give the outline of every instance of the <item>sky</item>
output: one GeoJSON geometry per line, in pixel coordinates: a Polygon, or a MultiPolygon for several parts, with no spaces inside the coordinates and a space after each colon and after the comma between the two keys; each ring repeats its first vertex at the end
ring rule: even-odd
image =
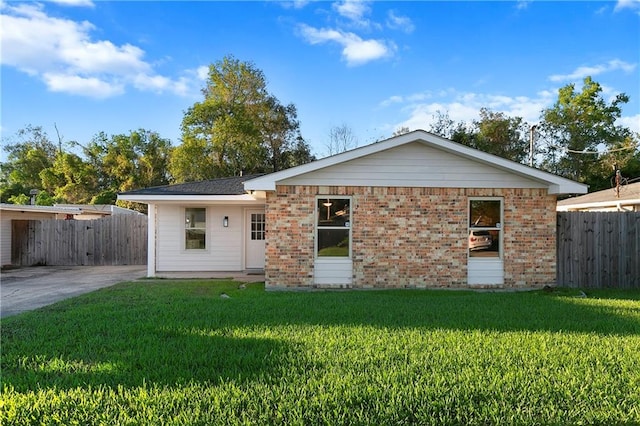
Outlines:
{"type": "Polygon", "coordinates": [[[530,125],[539,122],[541,111],[556,102],[558,89],[573,82],[579,90],[586,75],[602,85],[604,98],[610,101],[619,93],[630,95],[619,123],[640,132],[640,0],[576,1],[326,1],[196,1],[192,2],[63,0],[42,2],[0,1],[1,115],[0,131],[3,144],[15,139],[16,132],[27,125],[42,126],[53,141],[88,143],[97,133],[119,134],[142,128],[180,144],[180,125],[185,111],[202,97],[208,66],[230,55],[265,72],[268,90],[283,104],[295,104],[303,136],[318,157],[326,155],[330,129],[345,125],[354,133],[359,147],[387,137],[400,127],[428,130],[437,112],[447,113],[455,121],[473,121],[482,107],[525,119],[530,125]]]}

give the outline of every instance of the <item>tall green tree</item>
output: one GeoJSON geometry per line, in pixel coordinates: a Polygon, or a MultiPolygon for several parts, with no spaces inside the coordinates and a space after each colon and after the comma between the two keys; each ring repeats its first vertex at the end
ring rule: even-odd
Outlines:
{"type": "Polygon", "coordinates": [[[173,150],[170,163],[170,170],[176,182],[199,180],[249,173],[275,171],[288,166],[294,157],[287,153],[298,146],[301,140],[296,108],[292,104],[284,106],[268,91],[264,74],[253,63],[242,62],[230,55],[209,66],[208,80],[202,91],[204,98],[201,102],[197,102],[185,112],[182,123],[182,143],[173,150]]]}
{"type": "Polygon", "coordinates": [[[103,132],[97,134],[89,144],[83,148],[87,161],[95,171],[95,189],[92,202],[111,203],[115,202],[117,192],[126,191],[146,187],[164,185],[170,182],[170,176],[168,172],[169,159],[171,151],[171,141],[161,137],[158,133],[144,129],[140,129],[126,134],[118,134],[110,136],[103,132]]]}
{"type": "Polygon", "coordinates": [[[30,190],[43,190],[39,172],[52,166],[54,162],[59,149],[49,138],[46,132],[39,126],[28,125],[24,128],[19,130],[14,137],[7,139],[3,141],[3,149],[7,154],[7,161],[0,164],[0,200],[7,203],[11,197],[13,202],[28,202],[30,190]],[[19,197],[22,193],[23,197],[19,197]]]}
{"type": "MultiPolygon", "coordinates": [[[[581,91],[573,84],[569,84],[559,89],[558,98],[552,107],[543,110],[540,131],[548,143],[544,150],[545,158],[543,165],[545,169],[569,178],[586,183],[603,178],[605,169],[610,169],[611,165],[604,164],[608,161],[625,162],[630,160],[623,155],[607,158],[596,153],[600,151],[611,151],[623,149],[617,152],[624,152],[626,147],[633,153],[634,135],[628,129],[616,124],[616,120],[621,117],[622,105],[630,101],[625,93],[616,95],[612,101],[608,102],[603,98],[602,87],[590,77],[585,77],[581,91]]],[[[625,164],[619,164],[622,168],[625,164]]]]}
{"type": "Polygon", "coordinates": [[[90,164],[86,162],[78,155],[73,153],[60,151],[57,155],[52,165],[42,170],[39,175],[44,192],[41,194],[46,194],[50,197],[38,196],[37,202],[44,204],[52,204],[51,201],[56,201],[75,204],[85,204],[90,202],[96,188],[96,171],[90,164]]]}
{"type": "Polygon", "coordinates": [[[474,122],[474,126],[477,130],[478,135],[476,148],[489,153],[517,162],[524,163],[528,157],[530,143],[527,139],[527,132],[530,126],[520,117],[512,117],[500,112],[494,112],[484,107],[480,111],[480,119],[474,122]]]}
{"type": "Polygon", "coordinates": [[[479,113],[479,118],[468,124],[461,122],[456,122],[449,117],[448,113],[437,112],[431,125],[430,131],[464,145],[520,163],[526,162],[529,150],[529,143],[527,139],[528,124],[520,117],[511,117],[501,112],[495,112],[483,107],[479,113]]]}

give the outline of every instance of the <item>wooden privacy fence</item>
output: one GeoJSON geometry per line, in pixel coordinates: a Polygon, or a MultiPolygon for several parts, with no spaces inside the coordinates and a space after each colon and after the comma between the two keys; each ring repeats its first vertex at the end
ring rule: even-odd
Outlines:
{"type": "Polygon", "coordinates": [[[563,287],[640,289],[640,212],[559,212],[557,218],[557,284],[563,287]]]}
{"type": "Polygon", "coordinates": [[[116,215],[94,220],[12,220],[12,264],[21,266],[42,265],[130,265],[147,264],[147,217],[143,215],[116,215]]]}

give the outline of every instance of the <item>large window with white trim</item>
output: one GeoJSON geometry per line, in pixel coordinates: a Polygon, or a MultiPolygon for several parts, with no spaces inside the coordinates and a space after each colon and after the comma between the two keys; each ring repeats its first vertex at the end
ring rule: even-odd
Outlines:
{"type": "Polygon", "coordinates": [[[185,250],[202,250],[206,249],[206,208],[185,208],[185,250]]]}
{"type": "Polygon", "coordinates": [[[471,198],[469,201],[469,223],[468,246],[470,257],[501,258],[503,222],[503,204],[502,199],[496,198],[471,198]]]}
{"type": "Polygon", "coordinates": [[[351,227],[350,210],[351,200],[348,198],[341,198],[327,197],[327,198],[317,198],[316,215],[316,253],[317,257],[342,257],[346,258],[350,257],[351,235],[351,227]]]}

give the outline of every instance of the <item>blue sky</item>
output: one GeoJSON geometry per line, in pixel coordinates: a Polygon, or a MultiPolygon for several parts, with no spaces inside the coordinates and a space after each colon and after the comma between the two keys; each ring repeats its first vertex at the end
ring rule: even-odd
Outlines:
{"type": "Polygon", "coordinates": [[[427,129],[436,111],[448,112],[453,120],[473,120],[482,106],[536,123],[542,109],[554,103],[558,88],[590,75],[603,86],[607,99],[623,91],[632,98],[624,107],[622,124],[640,132],[640,0],[596,2],[506,1],[483,2],[389,1],[293,1],[199,2],[61,0],[45,2],[1,1],[1,52],[2,138],[10,137],[27,124],[41,125],[55,142],[55,122],[64,140],[88,143],[96,133],[118,134],[141,128],[153,130],[179,144],[181,119],[185,110],[200,99],[207,66],[229,55],[253,63],[266,74],[269,90],[283,103],[296,104],[303,134],[317,156],[324,156],[330,128],[345,124],[353,130],[360,146],[391,135],[399,126],[427,129]]]}

